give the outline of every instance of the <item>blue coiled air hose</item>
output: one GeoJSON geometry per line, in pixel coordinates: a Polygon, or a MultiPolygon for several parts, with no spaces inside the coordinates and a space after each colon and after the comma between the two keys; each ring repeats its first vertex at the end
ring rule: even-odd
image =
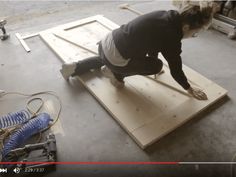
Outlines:
{"type": "Polygon", "coordinates": [[[1,117],[0,118],[0,129],[2,129],[17,125],[22,124],[28,121],[31,117],[30,113],[26,110],[20,110],[22,111],[18,111],[13,113],[8,113],[8,114],[1,117]]]}
{"type": "Polygon", "coordinates": [[[49,114],[45,113],[41,113],[36,117],[30,120],[26,123],[18,130],[13,134],[11,136],[8,141],[4,144],[4,147],[2,151],[2,161],[6,161],[7,160],[6,157],[9,152],[17,148],[26,142],[26,140],[30,138],[33,135],[41,131],[49,126],[49,122],[52,121],[49,114]]]}

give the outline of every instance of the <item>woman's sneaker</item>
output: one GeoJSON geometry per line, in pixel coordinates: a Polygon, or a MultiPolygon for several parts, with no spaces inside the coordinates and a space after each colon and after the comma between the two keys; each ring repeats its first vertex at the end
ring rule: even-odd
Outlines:
{"type": "Polygon", "coordinates": [[[69,80],[69,77],[75,72],[76,66],[76,62],[72,62],[74,63],[66,63],[62,65],[62,69],[60,71],[65,80],[69,80]]]}
{"type": "Polygon", "coordinates": [[[109,78],[111,83],[113,83],[111,84],[117,88],[123,88],[124,86],[124,82],[123,80],[121,81],[118,80],[114,75],[110,69],[106,66],[102,66],[101,69],[101,71],[105,77],[109,78]]]}

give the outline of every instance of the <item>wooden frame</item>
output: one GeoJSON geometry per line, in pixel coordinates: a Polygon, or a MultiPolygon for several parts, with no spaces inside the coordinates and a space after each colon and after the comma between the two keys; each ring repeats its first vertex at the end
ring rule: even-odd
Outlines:
{"type": "MultiPolygon", "coordinates": [[[[88,90],[112,116],[143,149],[183,124],[227,94],[226,90],[188,67],[184,65],[183,69],[192,84],[202,89],[208,96],[208,101],[199,101],[191,97],[174,81],[169,72],[168,66],[162,56],[159,56],[165,63],[164,69],[166,73],[159,75],[156,79],[152,77],[137,76],[133,76],[125,78],[125,87],[122,89],[117,89],[113,87],[109,80],[102,75],[100,71],[97,70],[89,72],[78,77],[78,78],[88,90]]],[[[49,29],[40,33],[41,37],[48,45],[59,57],[64,63],[81,60],[87,57],[95,55],[97,52],[96,42],[101,39],[103,35],[119,26],[102,16],[98,15],[49,29]]]]}

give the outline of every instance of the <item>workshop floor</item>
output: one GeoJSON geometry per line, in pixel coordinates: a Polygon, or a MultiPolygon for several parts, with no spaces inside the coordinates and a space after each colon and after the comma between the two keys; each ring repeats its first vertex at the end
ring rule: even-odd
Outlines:
{"type": "MultiPolygon", "coordinates": [[[[49,90],[57,92],[63,102],[63,108],[60,118],[59,132],[57,135],[58,161],[202,161],[217,162],[230,161],[236,152],[236,116],[236,68],[236,42],[228,39],[226,35],[213,30],[204,32],[194,39],[184,40],[182,57],[185,64],[223,87],[229,91],[228,98],[205,113],[198,116],[162,139],[147,149],[143,151],[90,94],[79,82],[72,88],[62,77],[59,71],[61,67],[61,62],[42,41],[39,37],[31,38],[26,41],[32,51],[27,54],[14,35],[17,31],[22,34],[37,32],[57,25],[98,14],[102,14],[118,24],[123,24],[136,17],[133,13],[119,9],[118,5],[126,2],[122,1],[106,2],[57,2],[53,1],[37,2],[21,2],[1,1],[0,10],[0,17],[8,17],[7,31],[12,37],[8,40],[0,43],[0,89],[7,91],[15,91],[27,93],[49,90]]],[[[159,176],[229,176],[231,172],[230,165],[210,165],[206,166],[182,165],[109,165],[58,165],[56,172],[48,174],[47,176],[67,176],[72,173],[82,176],[159,176]]],[[[173,8],[170,2],[146,1],[129,1],[132,7],[144,12],[149,12],[153,10],[173,8]]],[[[0,98],[0,114],[12,111],[19,107],[24,107],[24,101],[19,96],[11,105],[7,97],[0,98]]]]}

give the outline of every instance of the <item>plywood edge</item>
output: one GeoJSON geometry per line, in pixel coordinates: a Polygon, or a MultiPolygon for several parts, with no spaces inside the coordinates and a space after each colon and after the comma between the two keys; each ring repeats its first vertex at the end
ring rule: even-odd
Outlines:
{"type": "Polygon", "coordinates": [[[201,113],[211,106],[215,104],[216,102],[224,98],[226,95],[227,97],[227,93],[226,93],[220,97],[216,100],[217,101],[212,103],[207,106],[202,110],[198,113],[194,114],[190,117],[177,126],[170,130],[166,132],[161,136],[157,138],[154,139],[148,143],[144,145],[142,145],[142,149],[146,149],[149,145],[150,146],[165,136],[172,132],[176,129],[180,127],[192,119],[198,114],[201,113]]]}
{"type": "MultiPolygon", "coordinates": [[[[170,118],[174,116],[172,115],[177,115],[178,117],[178,112],[182,112],[186,111],[185,114],[185,118],[181,118],[182,120],[177,125],[172,127],[172,128],[163,132],[166,132],[161,135],[156,136],[154,133],[148,141],[143,140],[140,137],[144,132],[140,129],[133,131],[132,134],[134,134],[135,137],[139,139],[140,143],[141,145],[142,143],[143,148],[145,148],[149,146],[163,137],[171,132],[184,124],[194,117],[198,114],[202,112],[215,103],[226,96],[228,92],[224,89],[220,87],[219,88],[219,89],[221,93],[219,97],[215,97],[215,99],[214,100],[210,100],[204,104],[204,100],[203,102],[195,100],[191,100],[203,104],[199,106],[200,111],[197,112],[193,114],[192,115],[190,110],[187,109],[190,104],[187,102],[180,106],[178,111],[174,113],[167,113],[167,115],[171,117],[167,118],[169,117],[165,117],[165,119],[172,119],[170,118]],[[188,114],[191,116],[186,115],[188,114]],[[201,106],[201,110],[200,108],[201,106]],[[189,111],[189,113],[187,112],[189,111]],[[141,135],[138,135],[139,134],[141,135]]],[[[207,89],[211,90],[211,91],[215,89],[215,86],[218,86],[216,83],[209,88],[207,89]]],[[[153,125],[156,123],[154,122],[149,122],[149,125],[153,125]]],[[[147,130],[150,130],[150,127],[146,126],[147,130]]]]}
{"type": "Polygon", "coordinates": [[[62,61],[60,62],[65,63],[65,60],[64,62],[66,56],[62,54],[61,53],[60,51],[59,53],[52,43],[48,38],[48,35],[52,35],[53,34],[49,34],[41,33],[43,34],[40,33],[39,37],[40,35],[40,37],[47,46],[51,49],[52,49],[53,53],[57,55],[55,56],[59,56],[57,57],[62,61]]]}

